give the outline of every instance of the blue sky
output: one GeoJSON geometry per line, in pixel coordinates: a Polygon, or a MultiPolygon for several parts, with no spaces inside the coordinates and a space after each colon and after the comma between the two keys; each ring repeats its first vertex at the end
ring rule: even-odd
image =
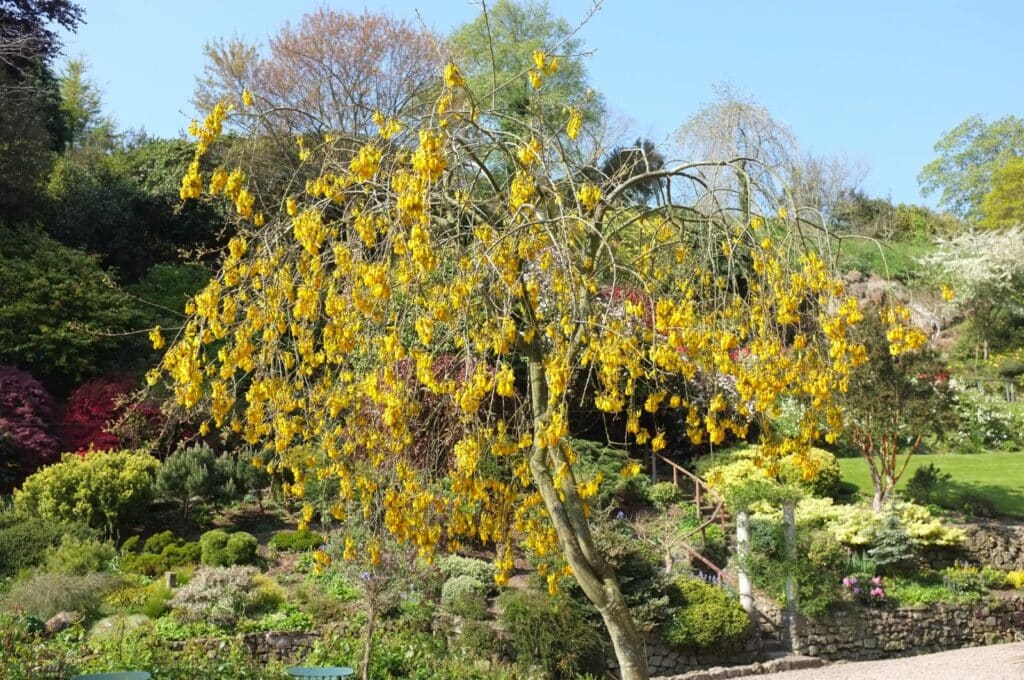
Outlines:
{"type": "MultiPolygon", "coordinates": [[[[777,120],[790,126],[805,150],[820,154],[843,154],[866,163],[870,171],[863,185],[868,192],[902,202],[922,202],[918,188],[916,174],[934,155],[932,148],[942,133],[976,112],[991,120],[1007,115],[1024,115],[1024,43],[1019,34],[1024,18],[1024,3],[1019,0],[961,1],[738,0],[726,3],[691,0],[608,0],[579,34],[594,54],[587,63],[593,86],[606,96],[611,111],[631,121],[634,133],[662,141],[703,104],[713,99],[712,85],[724,81],[763,104],[777,120]]],[[[304,12],[324,4],[345,11],[386,11],[396,16],[414,17],[417,9],[427,26],[443,34],[476,16],[479,5],[462,0],[366,0],[362,2],[306,0],[78,0],[85,7],[87,24],[65,39],[65,55],[87,57],[93,78],[103,90],[106,108],[123,128],[145,128],[151,135],[174,136],[186,127],[193,113],[189,102],[195,79],[203,68],[202,44],[209,39],[234,35],[262,40],[286,21],[296,22],[304,12]]],[[[551,0],[550,9],[574,23],[585,16],[591,4],[585,0],[551,0]]]]}

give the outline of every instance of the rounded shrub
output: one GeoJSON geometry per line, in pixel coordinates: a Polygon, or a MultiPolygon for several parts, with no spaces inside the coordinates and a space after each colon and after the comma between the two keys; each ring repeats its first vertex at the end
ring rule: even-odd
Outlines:
{"type": "Polygon", "coordinates": [[[437,560],[437,566],[446,579],[450,579],[461,576],[467,576],[474,579],[484,585],[490,593],[496,590],[494,579],[494,567],[489,561],[457,555],[448,555],[437,560]]]}
{"type": "Polygon", "coordinates": [[[258,542],[256,538],[247,532],[230,533],[221,529],[214,529],[203,534],[200,539],[201,561],[203,565],[226,567],[236,565],[251,564],[255,561],[258,542]]]}
{"type": "Polygon", "coordinates": [[[676,485],[670,482],[660,482],[650,486],[646,491],[647,499],[656,509],[663,510],[682,498],[682,493],[676,485]]]}
{"type": "Polygon", "coordinates": [[[462,575],[447,580],[442,587],[440,604],[443,610],[451,614],[471,619],[481,619],[485,617],[487,612],[487,593],[486,586],[479,580],[470,576],[462,575]]]}
{"type": "Polygon", "coordinates": [[[668,623],[663,627],[662,634],[665,641],[672,645],[707,651],[726,652],[739,648],[747,638],[750,627],[749,617],[737,600],[733,599],[722,589],[695,578],[681,578],[674,582],[672,598],[676,606],[668,623]]]}
{"type": "Polygon", "coordinates": [[[269,541],[268,546],[275,550],[286,552],[307,552],[315,549],[323,545],[325,541],[324,537],[318,533],[304,529],[295,531],[287,530],[276,533],[269,541]]]}
{"type": "Polygon", "coordinates": [[[14,493],[14,509],[20,515],[60,522],[81,521],[112,534],[128,517],[139,515],[151,499],[154,476],[160,464],[158,460],[144,451],[91,451],[85,455],[65,454],[60,462],[43,468],[26,479],[21,489],[14,493]]]}
{"type": "Polygon", "coordinates": [[[45,559],[48,549],[59,544],[64,536],[70,534],[80,539],[95,538],[95,532],[82,523],[57,523],[37,517],[17,518],[8,513],[4,515],[8,521],[0,521],[0,576],[16,574],[19,570],[37,565],[45,559]]]}

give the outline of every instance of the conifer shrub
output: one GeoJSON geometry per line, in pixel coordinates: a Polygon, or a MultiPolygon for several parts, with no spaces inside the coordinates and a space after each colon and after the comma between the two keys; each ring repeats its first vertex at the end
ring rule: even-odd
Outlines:
{"type": "Polygon", "coordinates": [[[669,644],[706,651],[729,652],[740,648],[749,634],[750,619],[737,600],[733,599],[721,588],[707,583],[699,579],[684,577],[675,581],[671,596],[675,607],[671,618],[662,630],[663,637],[669,644]]]}

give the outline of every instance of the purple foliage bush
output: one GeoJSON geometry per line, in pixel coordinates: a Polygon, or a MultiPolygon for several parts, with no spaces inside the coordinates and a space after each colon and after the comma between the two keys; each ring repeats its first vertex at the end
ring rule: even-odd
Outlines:
{"type": "Polygon", "coordinates": [[[55,401],[39,381],[26,372],[10,366],[0,366],[0,489],[15,485],[41,466],[57,460],[60,449],[60,443],[53,429],[57,410],[55,401]]]}

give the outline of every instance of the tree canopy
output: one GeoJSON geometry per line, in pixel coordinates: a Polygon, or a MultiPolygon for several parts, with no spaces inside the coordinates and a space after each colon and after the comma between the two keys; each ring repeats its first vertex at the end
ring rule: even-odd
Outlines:
{"type": "Polygon", "coordinates": [[[1024,120],[1008,115],[989,124],[977,114],[965,120],[941,137],[933,149],[940,155],[924,167],[918,177],[923,196],[927,196],[940,191],[939,206],[965,219],[977,222],[983,218],[982,203],[985,196],[992,190],[995,173],[1012,158],[1024,156],[1024,120]]]}

